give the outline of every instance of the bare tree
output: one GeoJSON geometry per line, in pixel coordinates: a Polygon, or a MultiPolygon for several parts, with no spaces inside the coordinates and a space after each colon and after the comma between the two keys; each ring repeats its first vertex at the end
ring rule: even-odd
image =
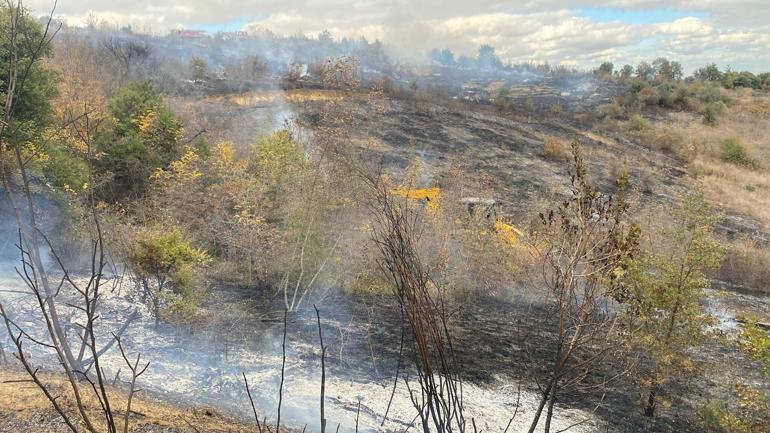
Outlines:
{"type": "Polygon", "coordinates": [[[31,44],[28,51],[20,46],[25,24],[29,17],[21,1],[7,0],[5,6],[8,10],[9,16],[8,40],[6,52],[0,54],[8,62],[5,83],[5,98],[0,126],[0,176],[7,200],[13,211],[23,241],[29,249],[29,259],[34,263],[45,297],[51,320],[52,331],[62,343],[62,349],[65,361],[72,367],[76,367],[76,361],[64,332],[53,296],[53,291],[41,259],[39,248],[40,243],[38,226],[30,184],[30,177],[27,171],[28,157],[23,154],[21,130],[24,122],[17,122],[15,116],[19,102],[18,97],[22,92],[33,69],[42,59],[57,30],[52,30],[50,17],[38,40],[31,44]],[[14,180],[17,175],[21,180],[21,193],[26,203],[21,203],[15,193],[17,189],[14,180]]]}
{"type": "Polygon", "coordinates": [[[124,415],[124,427],[123,432],[128,433],[129,429],[129,421],[133,396],[137,393],[142,390],[136,387],[136,380],[146,371],[149,366],[149,362],[145,363],[144,366],[141,366],[141,354],[138,352],[136,358],[133,363],[130,361],[117,335],[113,334],[113,336],[118,345],[122,357],[128,368],[131,373],[131,377],[125,412],[124,415]]]}
{"type": "Polygon", "coordinates": [[[107,37],[102,41],[102,45],[106,52],[116,61],[120,64],[124,76],[131,76],[133,66],[142,66],[148,59],[151,53],[151,49],[149,45],[133,40],[124,38],[114,37],[107,37]]]}
{"type": "MultiPolygon", "coordinates": [[[[420,390],[418,394],[409,389],[413,405],[417,411],[424,432],[464,432],[466,428],[461,380],[455,364],[451,337],[447,324],[447,315],[442,290],[433,279],[420,258],[417,245],[420,231],[419,214],[411,210],[407,202],[392,195],[386,182],[379,178],[371,182],[377,199],[372,206],[373,216],[375,221],[374,240],[380,252],[380,267],[391,278],[395,294],[412,334],[413,358],[420,390]]],[[[409,381],[405,379],[408,388],[409,381]]]]}
{"type": "Polygon", "coordinates": [[[45,239],[60,268],[62,276],[54,296],[64,289],[74,289],[76,300],[67,304],[79,313],[79,319],[72,323],[82,331],[81,338],[83,350],[79,356],[82,360],[83,352],[87,351],[90,357],[81,368],[73,368],[67,361],[62,342],[55,333],[51,312],[46,299],[48,295],[41,289],[39,275],[31,255],[20,234],[18,247],[20,252],[21,268],[17,268],[17,272],[37,302],[37,312],[45,326],[42,337],[35,335],[17,323],[0,303],[0,313],[15,350],[14,355],[20,362],[34,384],[38,386],[71,430],[76,433],[80,431],[79,425],[84,425],[87,431],[94,433],[104,431],[116,433],[118,428],[108,391],[108,382],[99,357],[116,341],[122,356],[132,374],[124,419],[124,433],[127,432],[131,402],[135,393],[141,391],[135,387],[137,378],[143,374],[149,364],[140,367],[141,354],[137,354],[136,361],[130,363],[117,334],[112,334],[113,340],[103,347],[99,347],[96,336],[97,308],[100,299],[105,263],[101,233],[98,229],[93,244],[90,276],[84,282],[78,281],[68,272],[47,238],[45,239]],[[77,409],[76,414],[68,413],[59,402],[60,396],[54,396],[52,390],[39,377],[39,367],[35,367],[28,348],[28,342],[46,352],[54,354],[69,384],[77,409]],[[87,406],[86,396],[92,396],[98,401],[105,429],[98,428],[87,406]]]}
{"type": "MultiPolygon", "coordinates": [[[[72,432],[79,432],[82,425],[88,432],[117,431],[106,380],[99,358],[119,337],[125,326],[104,346],[98,345],[95,326],[99,317],[98,310],[106,262],[102,234],[92,192],[88,196],[92,228],[90,274],[84,281],[76,280],[65,266],[48,238],[40,228],[32,193],[32,182],[28,167],[32,159],[23,149],[27,138],[23,132],[29,121],[18,116],[19,108],[29,104],[23,97],[57,31],[51,29],[51,17],[39,33],[31,29],[33,24],[21,1],[7,0],[4,13],[8,13],[7,44],[3,44],[4,52],[0,53],[8,73],[4,83],[5,98],[0,126],[0,177],[5,194],[14,214],[18,227],[20,263],[17,273],[37,303],[36,313],[44,326],[40,332],[24,329],[8,313],[4,306],[0,304],[0,316],[16,350],[14,354],[29,375],[31,381],[39,387],[72,432]],[[76,414],[69,413],[39,376],[39,368],[35,367],[28,348],[29,344],[55,356],[66,377],[77,408],[76,414]],[[76,328],[77,347],[68,338],[59,312],[62,290],[75,293],[66,305],[75,312],[75,320],[70,324],[76,328]],[[55,260],[60,277],[58,284],[52,284],[52,276],[44,265],[41,248],[44,244],[55,260]],[[98,427],[87,407],[86,399],[89,395],[97,400],[104,420],[104,428],[98,427]]],[[[91,161],[90,137],[94,131],[86,113],[68,121],[81,136],[88,149],[87,154],[89,165],[91,161]],[[78,129],[78,124],[86,126],[84,130],[78,129]]],[[[143,373],[138,357],[131,370],[133,375],[129,398],[136,392],[134,385],[137,377],[143,373]]]]}
{"type": "Polygon", "coordinates": [[[541,388],[541,399],[528,433],[534,432],[547,405],[544,432],[549,433],[555,404],[560,393],[579,385],[618,344],[613,335],[618,317],[618,307],[613,296],[620,298],[615,282],[618,271],[622,269],[624,260],[632,254],[636,248],[639,233],[638,226],[627,224],[624,218],[629,204],[621,197],[607,196],[598,192],[589,182],[579,142],[574,141],[572,145],[574,168],[571,178],[571,197],[555,209],[540,215],[542,224],[543,248],[542,276],[548,291],[554,342],[550,348],[552,357],[545,386],[541,388]]]}

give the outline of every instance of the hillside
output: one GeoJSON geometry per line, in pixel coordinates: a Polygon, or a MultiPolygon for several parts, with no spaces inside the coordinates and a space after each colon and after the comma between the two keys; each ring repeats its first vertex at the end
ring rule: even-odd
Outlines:
{"type": "Polygon", "coordinates": [[[766,433],[770,416],[770,75],[707,65],[685,76],[682,64],[664,57],[617,69],[608,61],[589,71],[561,65],[502,62],[491,45],[481,45],[475,58],[435,49],[423,64],[392,59],[380,40],[275,35],[268,32],[207,32],[180,28],[161,36],[101,25],[51,27],[53,19],[34,20],[18,3],[0,6],[0,33],[14,36],[0,46],[1,98],[0,134],[0,432],[332,432],[591,432],[766,433]]]}

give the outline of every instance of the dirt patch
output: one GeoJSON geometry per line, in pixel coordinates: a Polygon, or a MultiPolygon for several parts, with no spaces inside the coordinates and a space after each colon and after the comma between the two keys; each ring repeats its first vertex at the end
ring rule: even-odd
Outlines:
{"type": "MultiPolygon", "coordinates": [[[[70,431],[59,414],[54,410],[39,388],[32,383],[25,381],[29,378],[24,372],[10,365],[4,365],[0,370],[0,433],[69,433],[70,431]]],[[[136,398],[132,403],[132,414],[129,419],[130,431],[134,433],[192,433],[196,431],[191,425],[200,431],[214,433],[231,433],[255,430],[254,426],[222,413],[218,409],[201,407],[187,407],[174,405],[149,398],[136,398]]],[[[69,395],[69,386],[61,377],[47,374],[40,374],[44,381],[56,395],[69,395]]],[[[117,428],[122,429],[125,404],[121,391],[115,389],[111,391],[113,407],[121,408],[114,411],[114,416],[122,418],[117,428]]],[[[102,415],[98,410],[98,402],[93,399],[86,398],[86,405],[89,415],[97,426],[101,427],[102,415]]],[[[61,398],[58,403],[63,404],[67,413],[73,413],[76,409],[69,398],[61,398]]]]}

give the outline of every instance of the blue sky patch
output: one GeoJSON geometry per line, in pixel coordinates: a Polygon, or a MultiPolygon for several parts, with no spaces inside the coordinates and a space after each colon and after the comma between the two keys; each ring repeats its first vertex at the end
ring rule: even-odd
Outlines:
{"type": "Polygon", "coordinates": [[[580,16],[586,17],[599,22],[622,22],[630,24],[641,25],[665,22],[670,22],[681,18],[688,17],[706,18],[706,14],[700,12],[667,8],[641,9],[629,9],[598,7],[577,9],[576,13],[580,16]]]}
{"type": "Polygon", "coordinates": [[[218,32],[232,32],[241,30],[243,26],[251,22],[258,21],[261,17],[246,17],[245,18],[241,18],[232,21],[220,23],[199,23],[191,24],[185,28],[187,28],[205,31],[212,35],[218,32]]]}

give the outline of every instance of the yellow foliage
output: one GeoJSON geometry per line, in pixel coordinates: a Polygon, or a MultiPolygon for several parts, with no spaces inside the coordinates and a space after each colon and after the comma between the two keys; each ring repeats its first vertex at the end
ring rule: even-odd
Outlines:
{"type": "Polygon", "coordinates": [[[234,206],[236,213],[234,217],[237,223],[244,226],[255,226],[263,222],[265,220],[263,218],[256,214],[256,209],[254,205],[241,205],[239,204],[234,206]]]}
{"type": "Polygon", "coordinates": [[[160,168],[152,175],[152,180],[172,180],[181,184],[185,184],[193,181],[201,177],[202,173],[198,169],[198,165],[200,158],[194,149],[188,149],[180,159],[172,162],[167,170],[160,168]]]}
{"type": "Polygon", "coordinates": [[[499,241],[503,244],[514,249],[530,266],[539,257],[544,246],[542,242],[534,241],[526,236],[523,232],[512,225],[498,219],[494,224],[493,229],[494,233],[499,241]]]}
{"type": "Polygon", "coordinates": [[[494,223],[494,229],[500,239],[505,242],[511,245],[516,245],[518,242],[518,237],[523,235],[519,230],[512,226],[502,221],[499,220],[494,223]]]}
{"type": "Polygon", "coordinates": [[[210,160],[216,173],[225,174],[236,174],[241,172],[246,166],[246,161],[237,159],[235,147],[231,142],[219,142],[214,148],[210,160]]]}
{"type": "Polygon", "coordinates": [[[143,113],[136,119],[132,119],[134,124],[138,127],[140,133],[145,134],[151,131],[151,129],[157,116],[153,109],[149,109],[143,113]]]}
{"type": "Polygon", "coordinates": [[[430,210],[435,210],[439,208],[438,199],[440,195],[440,188],[414,189],[409,189],[399,188],[391,191],[392,195],[400,196],[412,200],[427,201],[427,208],[430,210]]]}
{"type": "Polygon", "coordinates": [[[26,142],[22,149],[22,153],[25,158],[33,159],[33,157],[36,161],[43,162],[49,160],[49,155],[39,146],[32,142],[26,142]]]}
{"type": "Polygon", "coordinates": [[[76,196],[78,192],[73,189],[72,189],[70,185],[65,183],[63,186],[64,191],[68,194],[72,196],[76,196]]]}
{"type": "Polygon", "coordinates": [[[300,143],[294,140],[290,132],[285,129],[275,131],[272,135],[261,137],[252,149],[252,155],[261,172],[261,176],[269,181],[274,185],[285,185],[292,179],[301,174],[302,170],[305,166],[306,158],[304,151],[300,143]]]}

